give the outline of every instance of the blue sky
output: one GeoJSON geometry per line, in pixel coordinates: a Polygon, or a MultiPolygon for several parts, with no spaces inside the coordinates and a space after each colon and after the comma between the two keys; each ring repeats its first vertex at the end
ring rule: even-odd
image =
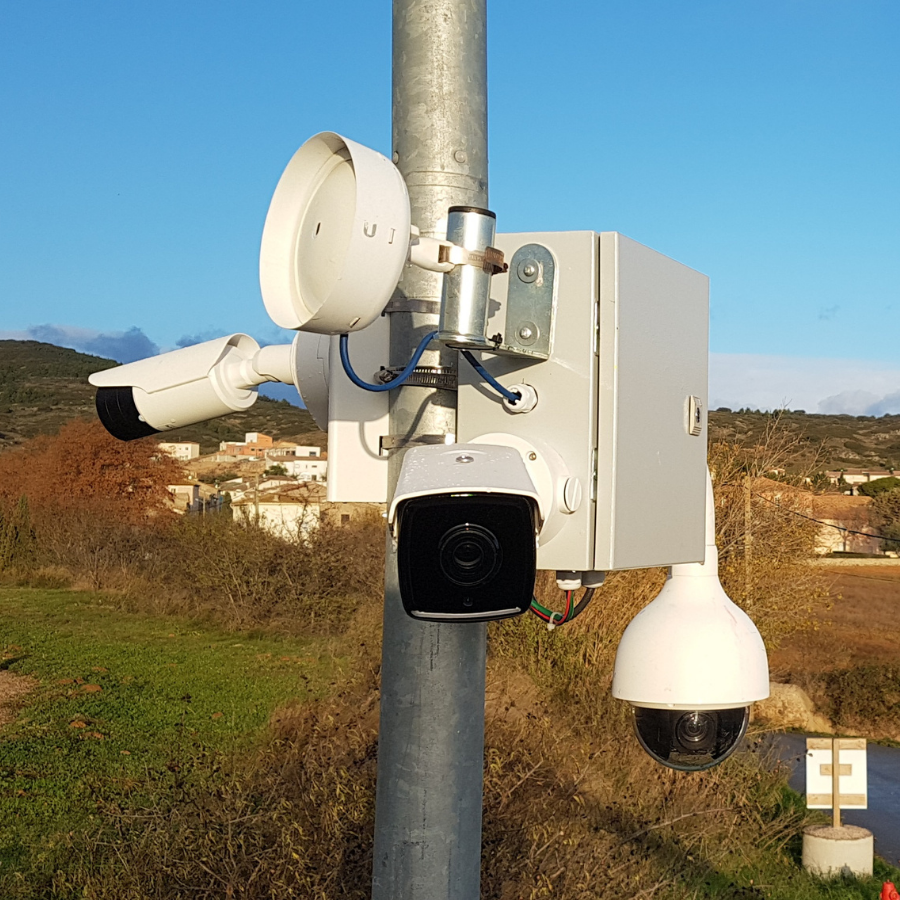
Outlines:
{"type": "MultiPolygon", "coordinates": [[[[711,275],[711,405],[780,406],[838,412],[900,412],[900,109],[900,5],[894,0],[631,0],[627,3],[540,3],[529,0],[489,0],[490,199],[501,230],[618,230],[711,275]]],[[[387,0],[137,3],[29,0],[0,6],[0,337],[33,336],[124,359],[237,330],[267,341],[288,339],[265,315],[256,278],[259,240],[271,192],[294,149],[317,131],[334,130],[390,154],[390,4],[387,0]]]]}

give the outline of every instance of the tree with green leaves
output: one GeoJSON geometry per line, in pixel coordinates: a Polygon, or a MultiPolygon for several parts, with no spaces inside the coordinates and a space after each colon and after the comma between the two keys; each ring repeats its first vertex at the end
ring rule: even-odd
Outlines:
{"type": "Polygon", "coordinates": [[[875,479],[858,485],[858,494],[874,498],[881,494],[900,489],[900,478],[891,476],[875,479]]]}
{"type": "Polygon", "coordinates": [[[882,543],[882,550],[900,552],[900,488],[879,493],[874,499],[871,506],[872,516],[874,522],[885,539],[882,543]]]}

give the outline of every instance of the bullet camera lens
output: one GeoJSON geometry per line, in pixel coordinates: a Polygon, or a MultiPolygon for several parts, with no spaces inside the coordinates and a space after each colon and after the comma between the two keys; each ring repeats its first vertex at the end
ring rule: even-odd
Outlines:
{"type": "Polygon", "coordinates": [[[110,434],[122,441],[129,441],[159,433],[156,429],[145,422],[141,417],[134,400],[133,387],[100,387],[96,395],[96,409],[101,422],[110,434]]]}
{"type": "Polygon", "coordinates": [[[670,768],[685,771],[701,771],[722,762],[736,750],[745,733],[749,719],[749,707],[714,710],[677,710],[634,707],[635,732],[641,745],[654,760],[670,768]]]}
{"type": "Polygon", "coordinates": [[[453,583],[462,586],[477,586],[490,580],[499,570],[502,560],[502,551],[497,537],[489,530],[476,524],[464,523],[449,529],[439,543],[439,564],[444,575],[453,583]]]}
{"type": "Polygon", "coordinates": [[[527,610],[533,597],[536,563],[537,507],[530,498],[496,493],[467,493],[417,496],[404,501],[398,511],[399,534],[397,556],[400,592],[405,611],[412,617],[434,621],[485,621],[519,615],[527,610]]]}

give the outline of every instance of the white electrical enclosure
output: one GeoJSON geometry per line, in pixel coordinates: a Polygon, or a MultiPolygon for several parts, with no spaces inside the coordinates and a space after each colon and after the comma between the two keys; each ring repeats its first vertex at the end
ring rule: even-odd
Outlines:
{"type": "MultiPolygon", "coordinates": [[[[584,498],[557,533],[540,540],[538,568],[606,571],[703,561],[704,555],[704,513],[706,466],[706,408],[708,369],[708,279],[703,275],[617,233],[563,232],[497,235],[496,244],[508,260],[525,244],[540,244],[551,253],[556,268],[555,309],[548,361],[530,360],[517,356],[480,354],[485,367],[504,385],[527,384],[538,394],[534,410],[518,415],[505,408],[499,397],[464,362],[460,364],[458,439],[467,442],[492,431],[548,442],[564,460],[570,476],[584,487],[584,498]]],[[[508,274],[494,276],[487,334],[504,333],[505,302],[510,280],[521,276],[513,266],[508,274]]]]}
{"type": "MultiPolygon", "coordinates": [[[[340,363],[338,336],[332,336],[328,363],[328,451],[329,461],[326,497],[330,502],[363,502],[386,503],[388,488],[388,459],[380,454],[381,437],[389,434],[389,392],[372,392],[361,389],[350,381],[340,363]]],[[[389,357],[389,325],[387,317],[379,317],[365,330],[353,334],[349,340],[349,353],[354,370],[366,381],[372,381],[379,369],[387,364],[389,357]]]]}

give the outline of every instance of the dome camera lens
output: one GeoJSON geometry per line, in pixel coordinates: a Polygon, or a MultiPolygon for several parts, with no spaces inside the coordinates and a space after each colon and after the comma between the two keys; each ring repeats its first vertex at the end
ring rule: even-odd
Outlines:
{"type": "Polygon", "coordinates": [[[677,720],[675,728],[675,741],[677,745],[689,752],[701,748],[708,749],[714,741],[716,724],[714,718],[708,712],[687,712],[677,720]]]}
{"type": "Polygon", "coordinates": [[[749,707],[719,710],[677,710],[634,707],[634,720],[636,735],[643,748],[655,760],[665,766],[682,771],[701,771],[720,763],[735,751],[745,733],[749,719],[749,707]]]}

